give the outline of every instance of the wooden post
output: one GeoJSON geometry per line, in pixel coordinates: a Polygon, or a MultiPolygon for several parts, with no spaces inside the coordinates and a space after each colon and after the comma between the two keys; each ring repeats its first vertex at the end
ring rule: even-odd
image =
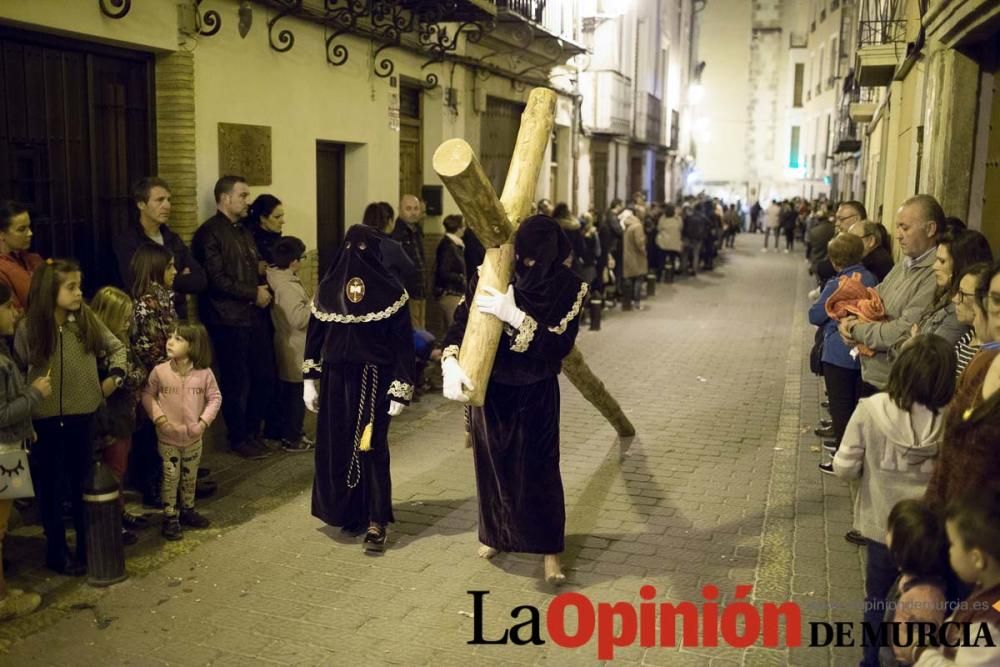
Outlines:
{"type": "MultiPolygon", "coordinates": [[[[486,393],[502,331],[503,325],[495,316],[483,314],[474,303],[469,305],[469,315],[466,330],[459,353],[459,364],[466,372],[474,387],[467,392],[471,404],[477,406],[484,405],[486,393]]],[[[510,281],[514,260],[514,249],[512,244],[504,244],[499,247],[487,249],[480,271],[477,294],[482,293],[485,286],[490,286],[501,292],[505,292],[510,281]]]]}
{"type": "Polygon", "coordinates": [[[547,158],[546,148],[551,137],[554,123],[556,96],[552,90],[541,88],[534,88],[531,92],[524,112],[502,195],[500,200],[511,223],[515,228],[529,213],[534,198],[537,181],[542,167],[547,158]]]}
{"type": "MultiPolygon", "coordinates": [[[[534,198],[537,180],[546,156],[546,150],[553,126],[556,96],[550,89],[532,89],[524,113],[502,196],[499,200],[470,146],[460,138],[444,142],[433,155],[433,166],[465,216],[465,221],[488,249],[479,278],[479,288],[489,285],[500,291],[505,291],[509,283],[515,261],[512,238],[518,224],[527,216],[534,198]]],[[[503,326],[497,318],[484,315],[472,303],[469,309],[469,318],[459,354],[459,362],[476,388],[468,392],[471,405],[483,406],[503,326]]],[[[636,430],[604,385],[591,371],[578,348],[574,347],[562,364],[567,377],[578,389],[608,420],[620,436],[633,436],[636,430]]]]}
{"type": "Polygon", "coordinates": [[[626,417],[619,404],[607,390],[603,382],[592,372],[579,349],[575,345],[569,354],[564,359],[562,363],[562,369],[566,376],[580,392],[611,424],[619,436],[628,437],[635,435],[635,429],[630,420],[626,417]]]}
{"type": "Polygon", "coordinates": [[[464,217],[464,223],[471,228],[486,248],[498,246],[509,241],[514,233],[514,228],[509,221],[506,213],[470,145],[462,139],[452,139],[443,143],[435,152],[433,158],[434,169],[453,196],[464,217]]]}

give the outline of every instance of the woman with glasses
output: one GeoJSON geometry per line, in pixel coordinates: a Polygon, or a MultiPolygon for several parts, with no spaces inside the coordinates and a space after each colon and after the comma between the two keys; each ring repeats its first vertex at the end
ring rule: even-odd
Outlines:
{"type": "Polygon", "coordinates": [[[976,294],[978,305],[986,315],[985,338],[980,351],[971,362],[962,377],[948,411],[941,451],[924,498],[935,507],[943,507],[965,489],[979,488],[1000,478],[1000,458],[997,454],[997,445],[1000,441],[1000,340],[1000,262],[994,262],[982,276],[976,294]]]}
{"type": "Polygon", "coordinates": [[[956,373],[959,378],[980,349],[987,335],[986,326],[986,314],[976,298],[976,290],[982,277],[989,271],[990,267],[989,263],[981,263],[968,267],[961,275],[958,288],[953,298],[956,311],[956,316],[959,322],[971,327],[967,334],[960,338],[955,347],[956,357],[956,373]]]}

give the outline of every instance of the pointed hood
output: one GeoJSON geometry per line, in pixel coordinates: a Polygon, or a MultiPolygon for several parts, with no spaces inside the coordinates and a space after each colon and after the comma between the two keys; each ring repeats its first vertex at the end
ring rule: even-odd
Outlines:
{"type": "Polygon", "coordinates": [[[876,427],[886,436],[887,446],[883,454],[882,467],[888,469],[900,469],[896,462],[910,466],[921,464],[926,460],[937,456],[943,431],[944,416],[940,413],[935,413],[921,404],[914,404],[911,411],[902,410],[891,399],[888,393],[883,392],[869,398],[869,409],[876,427]]]}
{"type": "Polygon", "coordinates": [[[363,225],[355,225],[350,228],[327,273],[318,285],[312,308],[313,314],[320,320],[347,324],[377,321],[388,318],[401,308],[409,298],[405,289],[382,264],[380,247],[381,235],[373,229],[363,225]]]}

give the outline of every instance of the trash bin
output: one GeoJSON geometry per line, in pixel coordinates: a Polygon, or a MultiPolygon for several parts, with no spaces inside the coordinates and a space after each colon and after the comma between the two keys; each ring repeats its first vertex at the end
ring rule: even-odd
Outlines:
{"type": "Polygon", "coordinates": [[[83,497],[85,508],[87,531],[87,550],[88,583],[94,586],[103,587],[126,580],[124,549],[122,535],[121,512],[119,505],[119,482],[109,467],[98,461],[94,466],[84,488],[83,497]]]}

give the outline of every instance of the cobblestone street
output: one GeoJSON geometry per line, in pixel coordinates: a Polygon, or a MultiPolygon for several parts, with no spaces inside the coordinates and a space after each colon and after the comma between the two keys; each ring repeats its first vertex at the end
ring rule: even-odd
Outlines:
{"type": "MultiPolygon", "coordinates": [[[[600,333],[582,332],[577,343],[634,423],[639,435],[624,442],[567,381],[562,381],[562,468],[567,500],[567,590],[581,592],[595,602],[638,602],[641,585],[654,585],[658,602],[689,600],[701,605],[703,584],[719,586],[722,609],[738,584],[754,584],[754,603],[794,601],[801,605],[804,621],[860,621],[863,596],[861,550],[843,540],[851,520],[849,488],[815,469],[820,455],[811,428],[820,415],[821,384],[807,369],[813,330],[805,318],[810,281],[800,254],[761,254],[759,236],[743,234],[720,269],[659,288],[641,312],[609,314],[600,333]]],[[[461,408],[436,396],[427,396],[394,422],[391,435],[396,523],[390,529],[390,549],[381,557],[365,556],[357,539],[345,538],[309,515],[311,458],[286,454],[255,465],[259,470],[222,480],[219,496],[201,504],[215,525],[163,550],[155,528],[129,564],[132,578],[102,592],[64,579],[13,581],[47,593],[41,613],[2,628],[8,654],[0,662],[10,665],[424,665],[593,664],[598,662],[595,640],[575,650],[556,646],[544,631],[544,613],[554,591],[540,583],[541,558],[502,554],[490,562],[476,558],[476,504],[471,452],[463,447],[461,408]],[[467,645],[473,634],[471,590],[489,590],[483,608],[484,635],[492,639],[514,624],[509,612],[520,604],[541,609],[544,646],[467,645]]],[[[856,665],[860,649],[641,648],[637,643],[615,651],[616,663],[654,665],[856,665]]]]}

